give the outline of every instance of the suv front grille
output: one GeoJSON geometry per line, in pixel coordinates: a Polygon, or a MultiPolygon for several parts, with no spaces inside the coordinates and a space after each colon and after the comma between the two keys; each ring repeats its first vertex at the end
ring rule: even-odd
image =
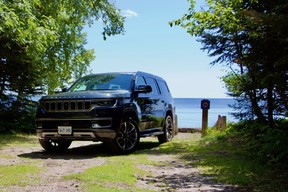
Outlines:
{"type": "Polygon", "coordinates": [[[91,101],[81,100],[74,100],[68,101],[70,100],[65,100],[61,101],[57,100],[58,101],[41,101],[40,104],[42,108],[49,112],[55,112],[72,111],[90,111],[91,107],[91,101]]]}

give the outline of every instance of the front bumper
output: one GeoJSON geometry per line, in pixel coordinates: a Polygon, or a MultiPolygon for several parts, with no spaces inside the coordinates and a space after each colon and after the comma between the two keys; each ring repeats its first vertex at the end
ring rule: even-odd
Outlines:
{"type": "Polygon", "coordinates": [[[97,141],[101,141],[109,139],[110,140],[115,138],[116,134],[115,128],[117,122],[113,122],[111,118],[103,118],[81,119],[72,119],[74,120],[66,119],[62,119],[40,118],[36,118],[36,132],[39,139],[63,140],[80,140],[97,141]],[[69,127],[72,133],[68,133],[63,134],[59,132],[59,127],[64,127],[62,126],[69,127]]]}
{"type": "Polygon", "coordinates": [[[88,111],[57,111],[49,112],[42,108],[38,108],[35,121],[36,125],[36,132],[39,139],[64,140],[76,140],[99,141],[110,140],[116,138],[116,130],[120,123],[123,109],[119,107],[98,107],[92,109],[88,111]],[[60,131],[61,127],[69,128],[70,132],[67,134],[60,131]]]}

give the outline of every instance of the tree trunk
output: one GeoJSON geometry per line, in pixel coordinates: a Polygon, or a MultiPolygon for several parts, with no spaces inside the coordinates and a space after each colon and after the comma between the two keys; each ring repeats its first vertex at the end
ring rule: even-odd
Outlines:
{"type": "Polygon", "coordinates": [[[274,124],[273,111],[274,111],[273,102],[274,101],[273,98],[273,89],[271,85],[271,81],[269,84],[270,84],[268,88],[267,89],[267,100],[268,116],[268,123],[270,128],[274,128],[274,124]]]}
{"type": "Polygon", "coordinates": [[[267,122],[267,121],[261,109],[258,104],[256,94],[254,93],[249,92],[248,95],[250,99],[250,101],[252,105],[252,109],[255,115],[260,122],[267,122]]]}

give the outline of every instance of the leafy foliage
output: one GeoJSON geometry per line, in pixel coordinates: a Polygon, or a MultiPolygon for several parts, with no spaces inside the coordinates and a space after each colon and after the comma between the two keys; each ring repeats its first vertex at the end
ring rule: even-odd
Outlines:
{"type": "Polygon", "coordinates": [[[230,137],[235,139],[239,141],[239,146],[243,147],[251,157],[257,157],[261,159],[265,162],[274,164],[277,163],[286,163],[286,167],[287,165],[288,155],[288,151],[287,147],[288,143],[287,136],[288,138],[288,130],[287,132],[288,124],[288,120],[277,120],[275,123],[275,128],[271,129],[268,125],[264,125],[259,122],[255,123],[255,121],[243,121],[235,124],[231,124],[228,132],[230,137]]]}
{"type": "MultiPolygon", "coordinates": [[[[16,100],[15,98],[10,97],[4,104],[5,106],[0,111],[0,133],[33,133],[35,132],[35,128],[34,126],[35,122],[35,118],[37,103],[27,99],[16,100]]],[[[1,104],[0,106],[3,106],[3,99],[2,101],[1,99],[1,104]]]]}
{"type": "MultiPolygon", "coordinates": [[[[223,132],[214,129],[210,129],[207,136],[201,139],[198,145],[195,145],[193,150],[184,157],[188,161],[192,159],[194,164],[203,168],[205,173],[209,174],[209,176],[214,175],[214,179],[219,182],[235,184],[239,187],[231,191],[287,191],[287,186],[287,157],[275,159],[270,155],[272,151],[266,150],[268,148],[272,149],[268,143],[263,145],[259,142],[262,135],[265,139],[265,140],[276,144],[279,137],[273,137],[273,134],[267,133],[268,130],[273,131],[269,128],[264,131],[257,131],[251,126],[255,126],[254,122],[243,122],[236,124],[230,124],[228,130],[223,132]],[[199,159],[199,155],[202,159],[196,162],[195,159],[199,159]],[[255,137],[255,133],[257,133],[257,137],[255,137]]],[[[277,153],[287,151],[284,147],[286,142],[283,135],[281,142],[285,142],[280,145],[276,145],[280,148],[277,153]]],[[[281,132],[279,128],[285,126],[285,122],[276,123],[277,130],[281,132]]],[[[259,122],[257,128],[261,129],[262,126],[259,122]]],[[[282,131],[282,133],[286,133],[286,138],[288,133],[282,131]]]]}
{"type": "MultiPolygon", "coordinates": [[[[0,106],[6,105],[6,108],[0,108],[1,113],[7,113],[7,105],[12,114],[17,113],[22,108],[26,108],[25,102],[30,99],[30,95],[37,94],[47,90],[50,92],[73,78],[77,78],[86,73],[90,63],[94,58],[94,50],[85,49],[86,39],[86,34],[82,31],[83,25],[90,25],[97,20],[102,20],[103,26],[103,37],[105,40],[108,36],[123,33],[124,29],[123,27],[124,19],[116,8],[107,0],[98,0],[94,1],[80,0],[51,1],[37,0],[0,0],[0,18],[1,22],[0,27],[0,106]],[[10,97],[17,97],[15,101],[10,97]],[[14,103],[18,103],[15,107],[14,103]]],[[[0,115],[1,120],[6,117],[0,115]]]]}
{"type": "Polygon", "coordinates": [[[243,112],[239,116],[244,118],[246,113],[248,118],[256,118],[263,122],[268,122],[270,127],[274,127],[274,117],[284,117],[288,109],[287,105],[288,87],[288,48],[288,42],[286,37],[288,24],[287,15],[288,5],[287,1],[281,0],[274,1],[270,0],[206,0],[206,7],[198,11],[194,9],[195,5],[195,0],[190,0],[191,6],[186,14],[181,18],[170,23],[171,26],[175,25],[179,25],[186,29],[188,33],[199,38],[198,40],[203,44],[203,50],[208,51],[209,56],[216,57],[212,64],[223,64],[233,71],[223,78],[228,90],[228,94],[238,98],[240,108],[243,101],[247,104],[243,108],[243,112]]]}

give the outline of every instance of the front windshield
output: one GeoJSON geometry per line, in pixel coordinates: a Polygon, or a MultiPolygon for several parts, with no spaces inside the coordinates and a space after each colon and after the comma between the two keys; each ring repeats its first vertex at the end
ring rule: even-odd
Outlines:
{"type": "Polygon", "coordinates": [[[115,73],[111,74],[98,74],[84,77],[77,81],[69,90],[69,92],[87,91],[102,90],[130,90],[131,88],[132,78],[133,78],[132,74],[120,74],[115,73]]]}

